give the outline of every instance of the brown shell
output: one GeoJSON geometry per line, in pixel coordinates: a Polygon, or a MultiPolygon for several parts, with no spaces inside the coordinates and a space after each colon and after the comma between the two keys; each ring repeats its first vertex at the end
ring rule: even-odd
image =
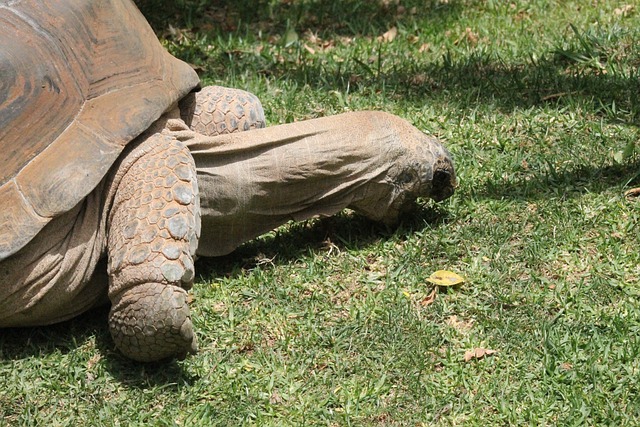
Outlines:
{"type": "Polygon", "coordinates": [[[198,85],[198,77],[191,67],[173,57],[165,51],[146,21],[130,0],[0,0],[0,261],[16,252],[32,239],[51,219],[69,210],[84,198],[102,179],[128,142],[144,131],[169,107],[198,85]]]}

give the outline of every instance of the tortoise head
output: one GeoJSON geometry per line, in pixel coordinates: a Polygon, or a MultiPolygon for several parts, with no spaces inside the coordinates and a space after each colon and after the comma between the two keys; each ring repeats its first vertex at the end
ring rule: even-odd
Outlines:
{"type": "Polygon", "coordinates": [[[399,215],[414,208],[418,199],[431,199],[437,202],[452,196],[457,185],[456,176],[451,154],[436,138],[427,135],[401,118],[388,114],[376,113],[374,116],[379,133],[372,140],[376,141],[381,162],[385,162],[384,171],[373,180],[367,192],[367,198],[353,203],[350,207],[372,219],[389,224],[397,222],[399,215]]]}
{"type": "Polygon", "coordinates": [[[422,161],[422,177],[417,197],[426,197],[438,202],[446,199],[453,195],[455,189],[458,185],[451,155],[445,147],[438,141],[425,135],[429,140],[427,147],[429,151],[417,157],[422,161]]]}
{"type": "Polygon", "coordinates": [[[452,196],[457,185],[455,170],[451,154],[439,140],[404,122],[398,123],[397,141],[402,152],[388,176],[396,187],[403,190],[405,202],[413,201],[417,198],[424,198],[431,199],[437,202],[444,200],[452,196]]]}

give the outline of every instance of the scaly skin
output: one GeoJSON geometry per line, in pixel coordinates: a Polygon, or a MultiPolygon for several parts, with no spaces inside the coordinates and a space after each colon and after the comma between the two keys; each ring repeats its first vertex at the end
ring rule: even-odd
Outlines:
{"type": "Polygon", "coordinates": [[[129,161],[122,164],[123,174],[115,194],[108,226],[109,275],[110,279],[109,296],[113,304],[109,318],[110,330],[117,347],[130,358],[141,361],[151,361],[173,356],[183,357],[197,349],[186,300],[186,290],[191,286],[194,276],[193,260],[200,231],[199,204],[195,165],[186,145],[168,135],[154,134],[147,139],[128,156],[129,161]]]}
{"type": "Polygon", "coordinates": [[[190,94],[180,102],[181,115],[186,124],[194,131],[207,136],[214,136],[265,127],[264,112],[260,102],[256,96],[246,91],[218,86],[208,86],[196,93],[190,94]]]}

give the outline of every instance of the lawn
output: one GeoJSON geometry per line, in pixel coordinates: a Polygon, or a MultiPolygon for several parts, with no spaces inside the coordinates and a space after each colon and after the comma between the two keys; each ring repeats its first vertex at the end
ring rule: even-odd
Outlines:
{"type": "Polygon", "coordinates": [[[625,190],[640,185],[640,74],[640,1],[360,0],[295,0],[176,1],[171,7],[158,0],[147,0],[143,9],[169,51],[195,66],[204,83],[244,88],[262,99],[269,125],[363,109],[384,110],[401,116],[444,142],[454,156],[460,184],[454,197],[440,204],[427,203],[393,230],[346,212],[336,217],[285,226],[222,258],[200,260],[191,309],[200,345],[200,353],[180,362],[146,365],[126,361],[113,347],[106,325],[107,310],[99,310],[64,324],[45,328],[0,331],[0,425],[190,426],[283,425],[363,426],[572,425],[640,425],[640,200],[624,197],[625,190]],[[436,289],[427,280],[435,270],[449,270],[466,278],[462,285],[436,289]]]}

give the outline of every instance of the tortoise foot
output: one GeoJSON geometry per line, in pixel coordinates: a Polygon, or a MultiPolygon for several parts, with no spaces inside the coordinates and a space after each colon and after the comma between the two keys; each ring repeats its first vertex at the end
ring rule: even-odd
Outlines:
{"type": "Polygon", "coordinates": [[[166,285],[155,283],[147,283],[128,289],[115,298],[109,316],[109,328],[113,339],[118,349],[126,356],[132,359],[143,362],[151,362],[176,357],[181,359],[197,351],[197,341],[193,331],[186,291],[176,286],[166,285]]]}

